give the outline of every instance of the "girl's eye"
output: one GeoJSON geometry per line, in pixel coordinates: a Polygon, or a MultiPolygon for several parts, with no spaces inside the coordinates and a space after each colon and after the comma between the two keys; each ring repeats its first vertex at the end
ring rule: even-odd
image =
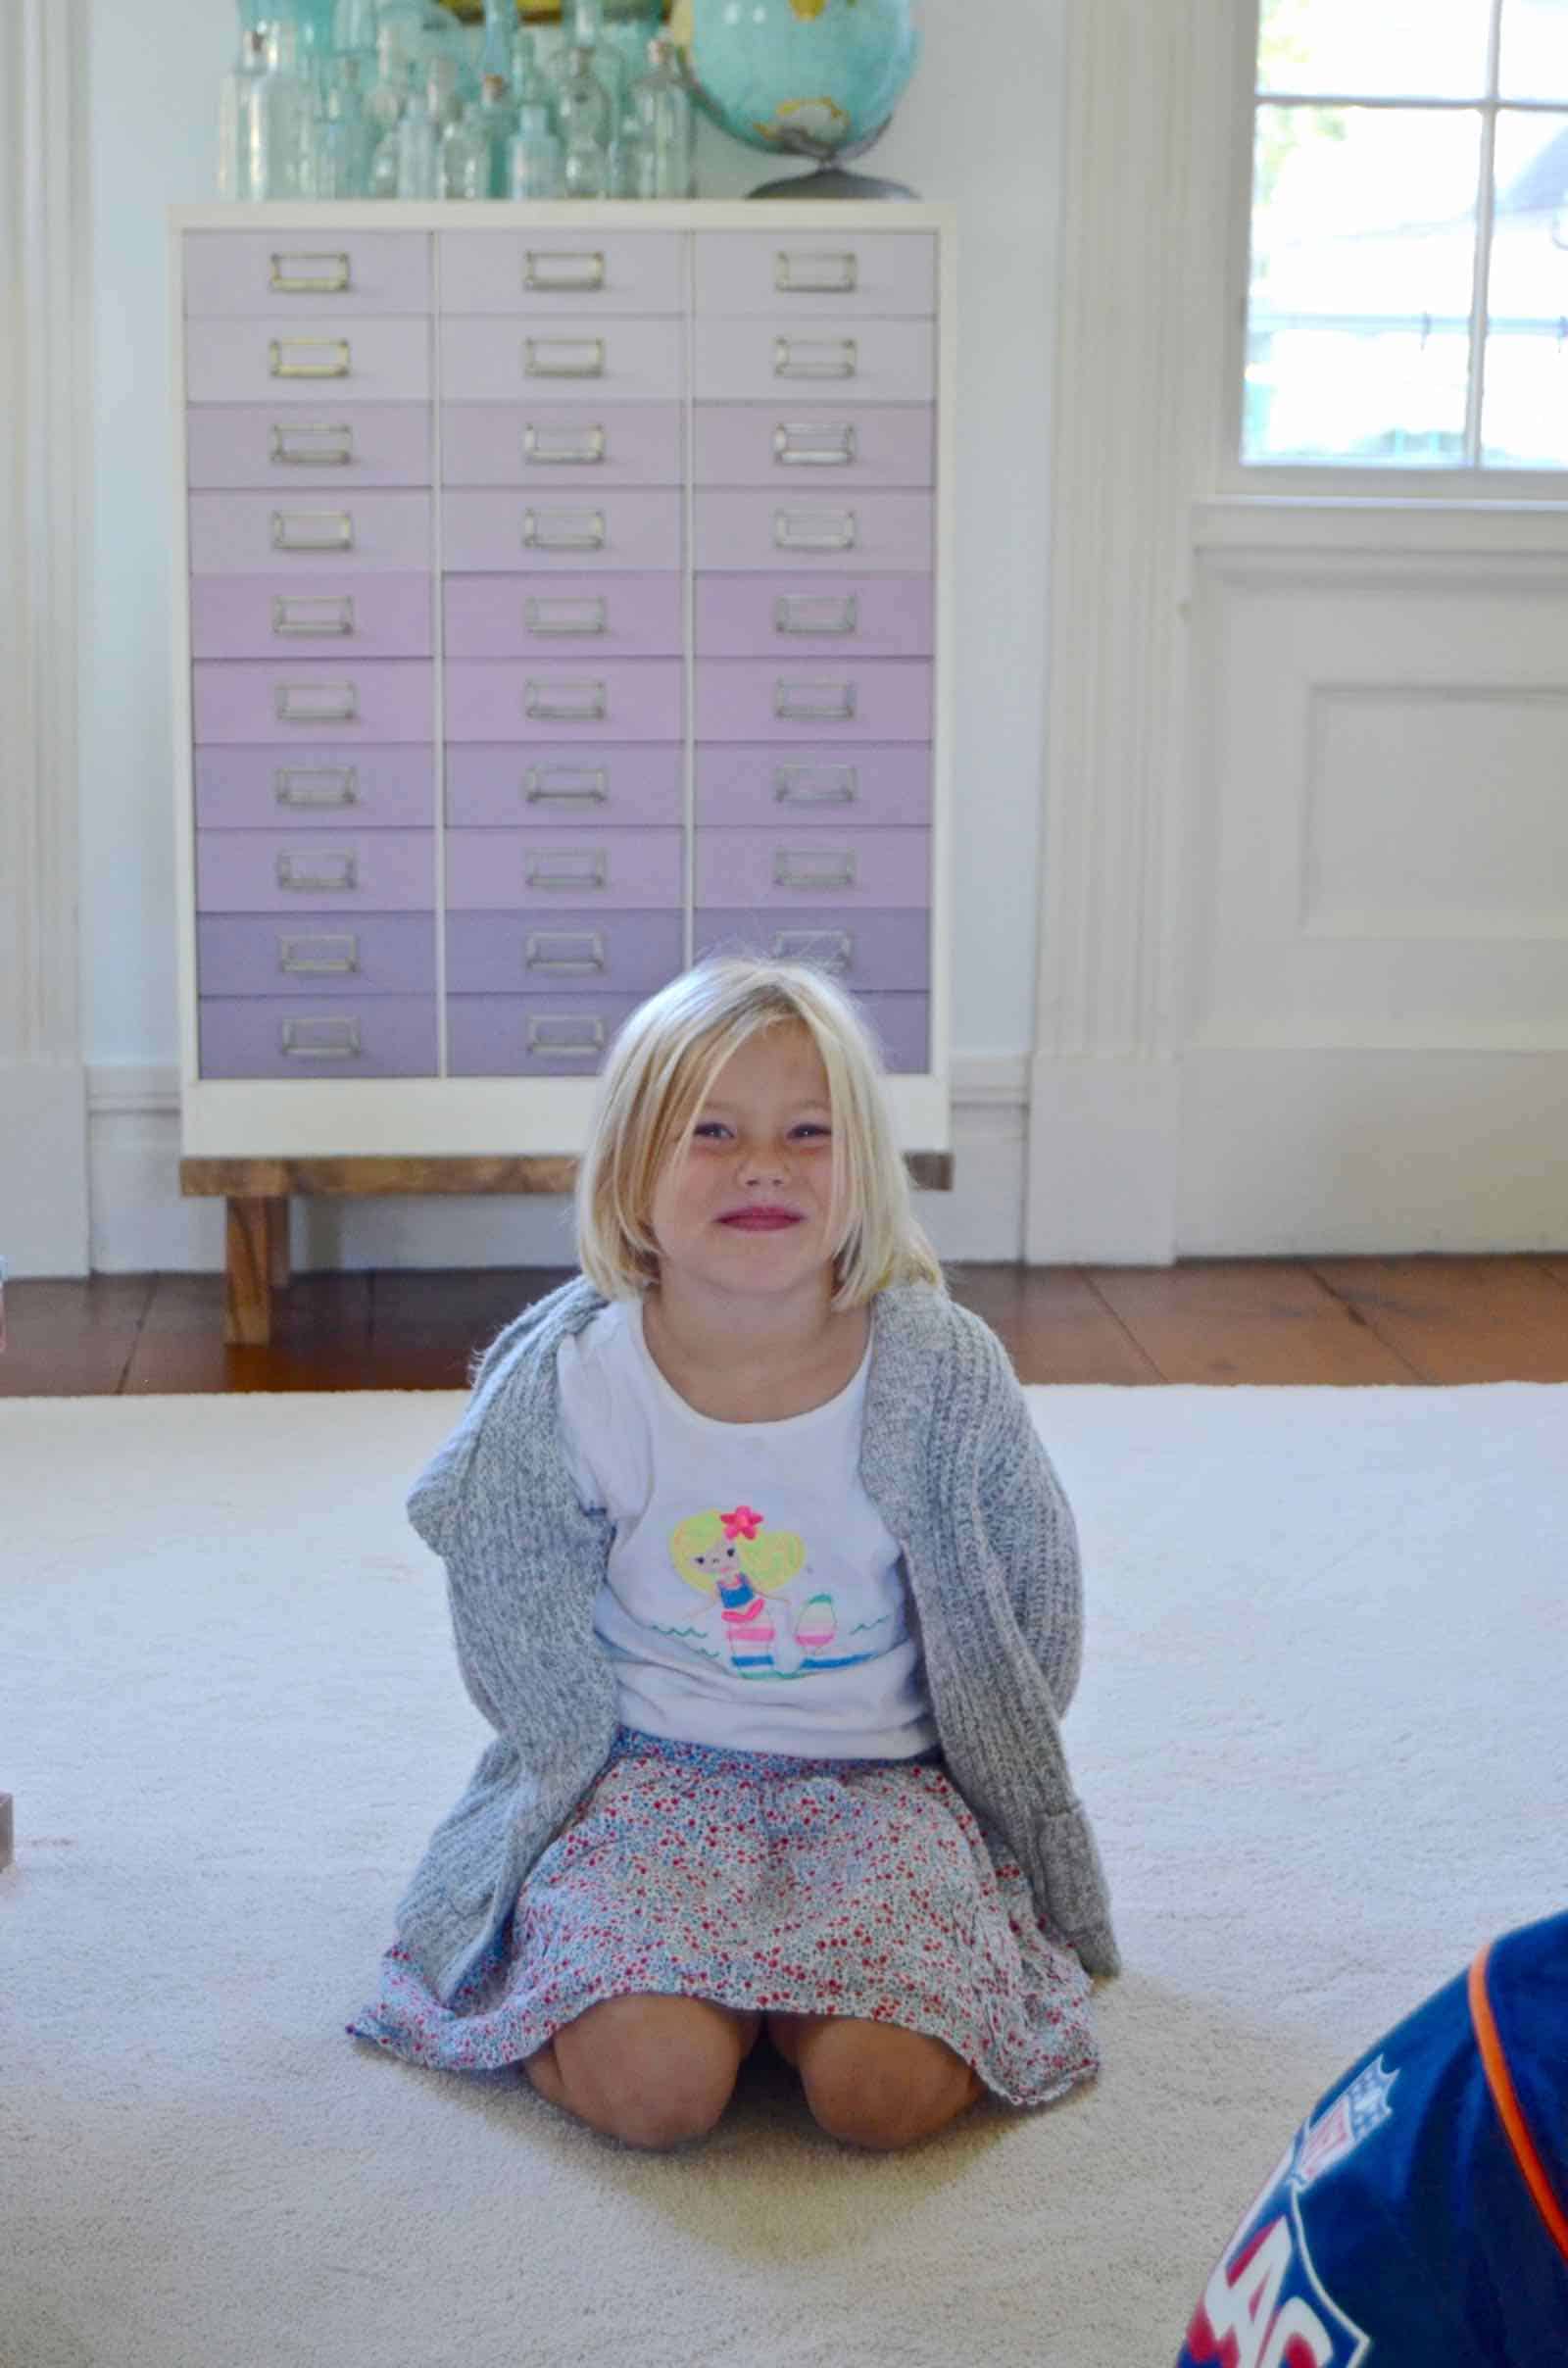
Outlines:
{"type": "MultiPolygon", "coordinates": [[[[694,1129],[694,1136],[701,1137],[710,1134],[727,1132],[722,1121],[698,1122],[694,1129]]],[[[803,1122],[792,1131],[797,1134],[814,1134],[825,1135],[829,1132],[826,1127],[814,1122],[803,1122]]]]}

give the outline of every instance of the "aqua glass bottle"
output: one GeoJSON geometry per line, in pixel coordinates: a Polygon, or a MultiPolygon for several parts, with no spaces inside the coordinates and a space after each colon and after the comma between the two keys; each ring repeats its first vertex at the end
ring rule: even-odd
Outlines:
{"type": "Polygon", "coordinates": [[[266,64],[251,95],[249,156],[250,196],[257,199],[295,199],[315,196],[315,117],[312,85],[299,69],[298,26],[291,17],[277,17],[266,25],[266,64]]]}
{"type": "Polygon", "coordinates": [[[363,198],[370,194],[371,164],[375,142],[373,125],[367,114],[360,87],[361,56],[350,53],[336,58],[334,74],[328,84],[317,125],[317,196],[327,199],[363,198]]]}
{"type": "Polygon", "coordinates": [[[251,109],[255,85],[266,67],[266,35],[259,25],[242,30],[238,62],[223,77],[220,93],[218,188],[220,199],[242,201],[251,197],[251,109]]]}
{"type": "Polygon", "coordinates": [[[462,104],[456,98],[457,67],[449,57],[432,57],[428,63],[423,95],[406,110],[397,126],[397,170],[396,192],[399,199],[429,200],[441,195],[441,151],[444,134],[462,104]]]}
{"type": "Polygon", "coordinates": [[[578,45],[569,54],[568,70],[560,87],[558,109],[563,148],[564,194],[569,198],[601,199],[609,193],[609,177],[612,109],[609,93],[593,70],[593,51],[578,45]]]}
{"type": "Polygon", "coordinates": [[[513,45],[513,101],[517,117],[516,130],[520,134],[555,133],[557,129],[555,89],[540,64],[535,35],[527,28],[519,28],[513,45]]]}
{"type": "Polygon", "coordinates": [[[673,41],[660,36],[649,43],[647,69],[632,85],[629,115],[636,136],[636,187],[632,193],[644,198],[691,198],[695,187],[695,128],[693,105],[673,41]]]}

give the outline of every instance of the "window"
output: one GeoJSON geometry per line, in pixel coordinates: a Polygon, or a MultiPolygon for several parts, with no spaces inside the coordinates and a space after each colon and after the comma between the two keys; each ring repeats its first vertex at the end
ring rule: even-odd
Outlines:
{"type": "Polygon", "coordinates": [[[1249,282],[1239,458],[1248,468],[1398,471],[1568,470],[1568,0],[1258,0],[1249,282]]]}

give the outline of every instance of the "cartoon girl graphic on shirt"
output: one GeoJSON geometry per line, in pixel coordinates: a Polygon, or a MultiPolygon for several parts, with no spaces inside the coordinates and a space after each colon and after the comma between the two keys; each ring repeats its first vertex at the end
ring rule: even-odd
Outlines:
{"type": "Polygon", "coordinates": [[[831,1595],[814,1594],[789,1625],[789,1605],[771,1601],[805,1565],[807,1548],[796,1533],[764,1530],[763,1515],[744,1504],[725,1513],[712,1508],[687,1517],[671,1534],[669,1544],[674,1567],[690,1587],[710,1600],[709,1632],[738,1676],[794,1676],[808,1666],[839,1665],[866,1654],[832,1655],[838,1622],[831,1595]]]}

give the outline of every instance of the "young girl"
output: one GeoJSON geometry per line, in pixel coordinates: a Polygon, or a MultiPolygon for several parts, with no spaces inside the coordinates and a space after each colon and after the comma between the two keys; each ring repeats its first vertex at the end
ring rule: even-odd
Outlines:
{"type": "Polygon", "coordinates": [[[928,2137],[984,2096],[1018,2107],[1046,2103],[1098,2070],[1087,1977],[1117,1970],[1102,1870],[1059,1740],[1081,1653],[1081,1583],[1074,1522],[1002,1343],[954,1301],[912,1209],[875,1046],[849,996],[808,963],[712,957],[673,980],[626,1020],[603,1070],[575,1204],[581,1276],[523,1312],[482,1357],[466,1416],[413,1487],[410,1518],[446,1564],[457,1652],[468,1694],[496,1732],[401,1899],[378,1997],[349,2031],[426,2066],[484,2070],[517,2062],[545,2097],[625,2144],[663,2147],[710,2131],[764,2022],[821,2127],[848,2143],[886,2150],[928,2137]]]}

